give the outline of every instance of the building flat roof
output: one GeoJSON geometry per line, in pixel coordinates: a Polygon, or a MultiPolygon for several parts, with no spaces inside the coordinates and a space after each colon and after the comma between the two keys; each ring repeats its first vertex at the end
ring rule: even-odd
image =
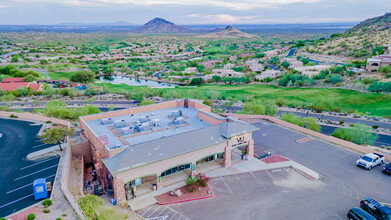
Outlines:
{"type": "MultiPolygon", "coordinates": [[[[136,130],[134,135],[123,136],[123,135],[117,133],[121,129],[113,129],[113,124],[105,125],[101,124],[101,119],[89,121],[86,122],[98,137],[103,136],[107,136],[109,149],[110,148],[117,145],[127,146],[125,145],[134,145],[162,138],[163,137],[167,137],[194,130],[212,126],[213,125],[198,118],[198,110],[193,108],[174,107],[160,110],[146,112],[130,115],[124,115],[110,118],[114,121],[121,120],[125,120],[127,127],[131,126],[135,128],[134,123],[139,120],[140,117],[149,116],[151,120],[158,119],[160,120],[160,126],[151,126],[152,130],[138,133],[136,130]],[[176,126],[172,123],[173,119],[168,117],[172,112],[181,109],[185,124],[176,126]]],[[[217,114],[216,117],[220,117],[217,114]]]]}

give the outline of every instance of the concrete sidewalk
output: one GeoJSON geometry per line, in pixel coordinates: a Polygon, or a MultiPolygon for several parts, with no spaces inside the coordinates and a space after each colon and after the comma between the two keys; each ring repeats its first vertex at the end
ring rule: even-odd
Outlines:
{"type": "MultiPolygon", "coordinates": [[[[27,155],[27,159],[35,159],[35,158],[43,156],[47,154],[52,153],[59,151],[59,146],[57,145],[50,147],[37,151],[31,153],[27,155]]],[[[68,143],[64,143],[60,145],[63,149],[64,150],[69,147],[68,143]]]]}

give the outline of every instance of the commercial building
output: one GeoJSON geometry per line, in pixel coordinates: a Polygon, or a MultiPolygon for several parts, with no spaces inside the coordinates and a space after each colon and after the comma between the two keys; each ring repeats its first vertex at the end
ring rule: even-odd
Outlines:
{"type": "Polygon", "coordinates": [[[104,189],[113,189],[115,198],[120,202],[131,199],[133,194],[141,190],[146,192],[160,189],[166,186],[169,181],[170,175],[182,174],[183,180],[188,176],[196,174],[198,166],[215,160],[222,166],[231,166],[231,150],[240,147],[246,149],[249,158],[254,157],[254,147],[252,133],[257,127],[233,118],[227,118],[211,113],[211,108],[195,101],[185,99],[139,107],[80,117],[80,124],[83,130],[82,135],[90,144],[94,166],[104,189]]]}

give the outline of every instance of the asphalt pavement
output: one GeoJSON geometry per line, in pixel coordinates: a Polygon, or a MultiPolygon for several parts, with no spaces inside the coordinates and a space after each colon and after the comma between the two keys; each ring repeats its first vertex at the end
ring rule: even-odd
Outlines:
{"type": "Polygon", "coordinates": [[[40,178],[46,178],[46,181],[53,183],[56,173],[60,157],[56,155],[40,158],[37,160],[27,160],[26,157],[29,153],[49,147],[54,146],[42,143],[37,134],[43,125],[25,121],[6,119],[0,119],[0,133],[2,133],[0,140],[0,189],[0,217],[5,216],[34,204],[39,201],[34,200],[33,189],[33,180],[40,178]]]}
{"type": "Polygon", "coordinates": [[[307,137],[307,136],[267,122],[263,122],[254,124],[261,129],[253,133],[253,138],[255,142],[255,153],[260,156],[266,152],[277,153],[287,157],[317,172],[330,182],[340,184],[349,188],[353,193],[357,193],[363,196],[368,196],[381,201],[391,203],[391,176],[386,175],[381,172],[381,166],[376,167],[370,171],[358,167],[354,164],[361,155],[359,154],[317,139],[306,142],[300,144],[295,142],[297,140],[307,137]]]}

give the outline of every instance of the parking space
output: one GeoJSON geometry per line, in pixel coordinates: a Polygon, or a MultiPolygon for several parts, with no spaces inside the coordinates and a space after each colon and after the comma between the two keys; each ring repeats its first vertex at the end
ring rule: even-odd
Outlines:
{"type": "Polygon", "coordinates": [[[24,121],[4,119],[0,119],[0,132],[2,136],[0,140],[0,180],[1,178],[0,187],[0,217],[5,216],[36,203],[33,194],[33,180],[40,178],[46,178],[46,181],[53,183],[56,173],[60,157],[56,154],[35,160],[27,160],[26,157],[29,153],[47,148],[53,145],[43,144],[37,135],[42,125],[24,121]]]}
{"type": "Polygon", "coordinates": [[[166,206],[154,205],[149,207],[142,209],[138,211],[138,214],[147,220],[191,220],[168,206],[166,206]]]}
{"type": "Polygon", "coordinates": [[[347,210],[353,206],[351,204],[360,205],[356,195],[350,195],[347,189],[338,189],[335,185],[322,181],[311,181],[295,170],[291,168],[273,169],[272,170],[244,173],[228,176],[219,177],[211,179],[209,183],[215,194],[213,198],[185,203],[169,205],[169,207],[185,215],[192,219],[271,219],[275,220],[282,219],[345,219],[347,210]]]}

